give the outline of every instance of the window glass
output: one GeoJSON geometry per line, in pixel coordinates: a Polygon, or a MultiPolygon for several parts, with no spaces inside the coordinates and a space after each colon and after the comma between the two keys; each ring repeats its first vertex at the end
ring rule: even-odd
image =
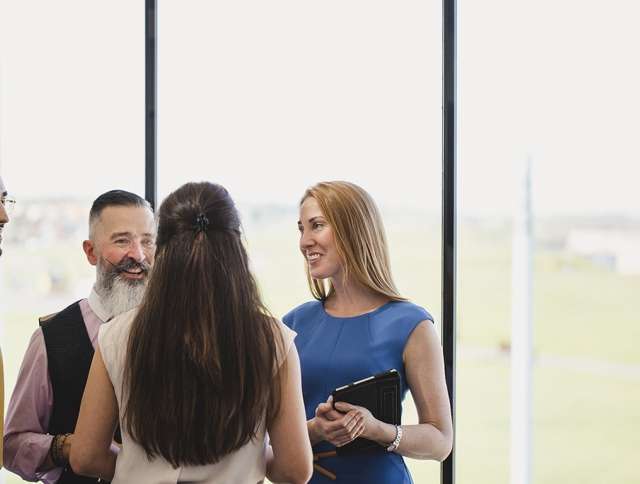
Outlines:
{"type": "MultiPolygon", "coordinates": [[[[320,4],[293,2],[197,2],[189,9],[175,2],[159,1],[158,167],[160,199],[186,181],[210,180],[226,186],[240,207],[252,262],[266,300],[273,313],[280,317],[297,305],[310,299],[298,246],[297,203],[307,187],[318,181],[341,179],[354,182],[369,190],[383,212],[396,282],[402,293],[430,310],[438,321],[440,316],[441,228],[441,2],[324,2],[320,4]]],[[[417,483],[438,478],[438,464],[408,459],[417,483]]],[[[417,422],[411,399],[406,399],[405,422],[417,422]]]]}
{"type": "Polygon", "coordinates": [[[640,355],[635,347],[639,332],[632,299],[640,290],[640,266],[636,255],[640,231],[640,198],[635,195],[640,151],[634,135],[640,103],[640,71],[636,51],[640,36],[634,21],[640,13],[634,2],[508,2],[492,0],[484,2],[463,1],[459,3],[459,147],[461,207],[460,228],[460,285],[457,408],[457,482],[507,483],[510,471],[510,366],[511,330],[512,266],[513,220],[523,184],[517,168],[528,159],[531,165],[531,191],[533,226],[533,290],[532,481],[537,483],[574,482],[634,482],[638,478],[633,458],[638,442],[631,429],[640,425],[635,402],[640,396],[640,355]]]}
{"type": "MultiPolygon", "coordinates": [[[[0,260],[0,334],[5,366],[5,406],[11,395],[21,361],[32,333],[38,326],[38,316],[59,311],[76,300],[89,296],[95,269],[86,262],[81,243],[87,237],[89,209],[94,198],[107,190],[121,188],[144,195],[144,3],[119,0],[102,3],[69,0],[20,2],[0,0],[0,172],[10,194],[18,201],[3,234],[3,254],[0,260]]],[[[16,476],[3,470],[0,474],[7,483],[21,482],[16,476]]]]}

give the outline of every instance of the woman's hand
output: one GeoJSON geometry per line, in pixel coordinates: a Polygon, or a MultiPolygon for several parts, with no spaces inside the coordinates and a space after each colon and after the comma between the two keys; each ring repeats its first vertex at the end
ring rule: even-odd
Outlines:
{"type": "Polygon", "coordinates": [[[364,429],[362,412],[358,411],[356,407],[352,410],[348,410],[343,413],[335,410],[332,405],[332,397],[330,396],[327,402],[319,404],[316,409],[315,416],[311,423],[311,427],[313,435],[310,435],[313,444],[325,440],[337,447],[345,445],[361,435],[364,429]]]}
{"type": "Polygon", "coordinates": [[[367,408],[350,404],[346,402],[335,402],[335,408],[341,412],[348,414],[355,414],[361,423],[362,432],[358,436],[372,440],[378,440],[379,434],[380,421],[374,417],[370,411],[367,408]]]}

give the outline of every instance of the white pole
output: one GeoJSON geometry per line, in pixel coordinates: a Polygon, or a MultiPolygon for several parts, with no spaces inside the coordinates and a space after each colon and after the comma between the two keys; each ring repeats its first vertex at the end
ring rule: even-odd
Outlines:
{"type": "Polygon", "coordinates": [[[517,201],[514,215],[512,257],[512,324],[511,347],[511,451],[510,484],[531,484],[532,438],[532,264],[533,239],[531,195],[531,162],[528,157],[518,164],[516,183],[517,201]]]}

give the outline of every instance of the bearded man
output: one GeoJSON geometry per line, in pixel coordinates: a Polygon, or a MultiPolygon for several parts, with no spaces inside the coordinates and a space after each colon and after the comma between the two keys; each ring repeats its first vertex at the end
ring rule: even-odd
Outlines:
{"type": "Polygon", "coordinates": [[[96,280],[88,299],[82,299],[57,313],[40,318],[40,327],[35,331],[27,348],[7,412],[4,441],[4,464],[7,469],[30,481],[40,480],[47,484],[90,484],[99,480],[75,475],[68,465],[68,457],[84,388],[92,359],[100,325],[138,305],[142,299],[155,251],[155,221],[150,205],[138,195],[120,190],[113,190],[99,196],[93,203],[89,217],[89,239],[83,242],[83,249],[90,264],[96,266],[96,280]]]}

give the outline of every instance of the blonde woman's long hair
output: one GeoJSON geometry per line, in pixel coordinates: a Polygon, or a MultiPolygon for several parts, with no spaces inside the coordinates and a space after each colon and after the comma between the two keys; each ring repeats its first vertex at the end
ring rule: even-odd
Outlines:
{"type": "MultiPolygon", "coordinates": [[[[316,200],[325,218],[332,228],[336,249],[343,266],[343,276],[345,280],[352,280],[380,295],[396,301],[405,301],[396,288],[391,273],[386,237],[381,217],[376,205],[371,196],[359,186],[345,181],[319,182],[306,190],[301,200],[300,205],[310,196],[316,200]]],[[[307,278],[312,295],[318,300],[325,301],[334,290],[330,280],[313,279],[307,263],[306,268],[307,278]]]]}

